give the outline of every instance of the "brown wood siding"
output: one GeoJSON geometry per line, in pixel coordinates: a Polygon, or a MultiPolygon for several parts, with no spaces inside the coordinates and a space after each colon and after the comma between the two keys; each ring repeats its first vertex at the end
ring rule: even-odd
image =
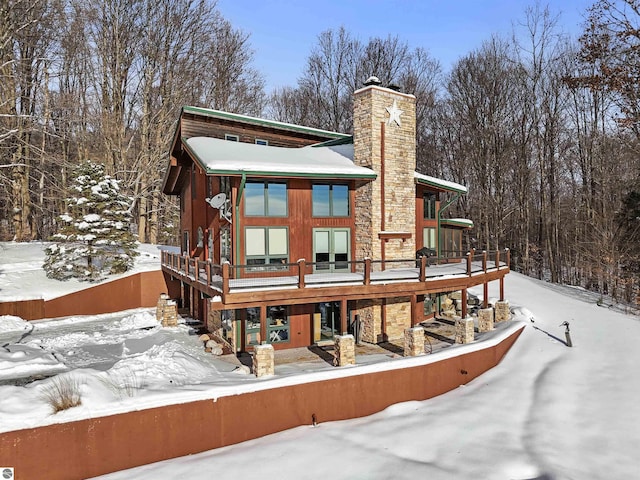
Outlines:
{"type": "MultiPolygon", "coordinates": [[[[240,258],[240,264],[246,264],[244,234],[244,227],[267,226],[287,226],[289,230],[289,254],[290,264],[302,259],[309,263],[313,262],[313,229],[322,227],[341,228],[351,228],[351,251],[353,256],[354,248],[355,227],[353,182],[349,182],[350,194],[350,217],[312,217],[312,187],[313,181],[306,179],[293,179],[287,181],[288,217],[248,217],[244,215],[244,195],[240,204],[240,223],[241,227],[240,258]]],[[[307,273],[312,273],[312,266],[307,266],[307,273]]],[[[287,275],[289,272],[282,272],[277,275],[287,275]]]]}
{"type": "Polygon", "coordinates": [[[271,146],[292,147],[299,147],[322,142],[334,138],[332,136],[284,130],[266,126],[245,124],[230,120],[210,117],[203,117],[185,113],[181,120],[181,136],[185,138],[198,137],[198,136],[225,139],[225,134],[238,135],[240,142],[255,143],[256,139],[267,140],[271,146]]]}

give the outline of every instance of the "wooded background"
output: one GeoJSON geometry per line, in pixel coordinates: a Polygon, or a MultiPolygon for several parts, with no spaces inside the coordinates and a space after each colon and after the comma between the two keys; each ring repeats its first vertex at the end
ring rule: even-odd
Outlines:
{"type": "Polygon", "coordinates": [[[471,192],[450,209],[452,215],[474,219],[469,246],[479,249],[511,248],[514,270],[551,281],[585,286],[624,301],[636,301],[640,273],[640,0],[599,0],[588,12],[583,35],[577,39],[562,34],[562,19],[538,3],[524,9],[511,37],[494,36],[462,57],[446,73],[425,46],[411,46],[399,36],[361,40],[344,28],[320,33],[301,74],[290,86],[266,93],[262,74],[254,68],[249,32],[242,32],[221,16],[211,0],[0,0],[0,240],[47,240],[57,231],[59,214],[64,213],[71,168],[86,160],[103,163],[134,199],[131,208],[140,242],[168,244],[178,242],[176,200],[162,195],[160,189],[171,138],[181,105],[195,105],[348,133],[352,127],[352,94],[371,74],[416,96],[418,171],[468,185],[471,192]]]}

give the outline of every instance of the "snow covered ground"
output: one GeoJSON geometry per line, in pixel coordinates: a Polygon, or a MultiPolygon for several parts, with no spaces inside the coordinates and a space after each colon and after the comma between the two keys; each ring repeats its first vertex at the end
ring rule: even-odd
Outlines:
{"type": "MultiPolygon", "coordinates": [[[[42,298],[46,300],[78,291],[101,282],[92,283],[82,282],[72,279],[65,281],[60,281],[47,278],[42,267],[45,258],[44,249],[48,243],[42,242],[19,243],[14,242],[0,242],[0,302],[36,299],[42,298]]],[[[110,280],[134,273],[160,269],[160,256],[161,252],[157,245],[140,244],[138,248],[140,254],[135,260],[134,268],[126,274],[110,276],[110,280]]]]}
{"type": "MultiPolygon", "coordinates": [[[[595,305],[597,301],[580,289],[559,288],[512,273],[506,277],[506,293],[517,319],[528,325],[500,365],[465,386],[429,401],[401,403],[370,417],[298,428],[238,445],[103,476],[108,479],[211,478],[213,472],[225,472],[225,476],[260,474],[264,478],[411,479],[419,477],[441,479],[586,479],[637,478],[640,443],[640,379],[636,373],[640,357],[640,318],[595,305]],[[570,321],[574,348],[565,346],[563,321],[570,321]]],[[[205,353],[192,327],[185,323],[173,328],[161,328],[151,308],[108,315],[28,322],[15,317],[0,317],[0,432],[119,412],[247,389],[297,378],[301,381],[350,370],[314,366],[312,371],[276,368],[276,378],[261,381],[245,374],[234,365],[205,353]],[[79,381],[82,405],[54,414],[42,395],[53,379],[30,380],[58,373],[57,378],[72,376],[79,381]]],[[[18,292],[12,272],[20,272],[15,263],[29,264],[29,256],[18,247],[8,256],[0,255],[0,301],[5,290],[18,292]]],[[[60,292],[45,282],[35,291],[23,292],[51,298],[60,292]]],[[[374,369],[408,359],[396,359],[356,367],[374,369]]],[[[37,283],[19,276],[36,290],[37,283]]],[[[482,287],[472,292],[481,297],[482,287]]]]}
{"type": "Polygon", "coordinates": [[[640,377],[637,373],[640,356],[640,319],[580,300],[581,295],[568,296],[566,289],[556,290],[553,286],[512,273],[506,279],[507,294],[519,318],[527,320],[528,326],[504,359],[498,366],[465,386],[431,400],[399,404],[366,418],[301,427],[240,444],[100,477],[111,480],[171,478],[208,479],[217,471],[231,477],[259,473],[262,478],[311,479],[518,479],[629,479],[639,477],[640,424],[640,377]],[[568,348],[564,343],[564,321],[569,321],[574,348],[568,348]]]}

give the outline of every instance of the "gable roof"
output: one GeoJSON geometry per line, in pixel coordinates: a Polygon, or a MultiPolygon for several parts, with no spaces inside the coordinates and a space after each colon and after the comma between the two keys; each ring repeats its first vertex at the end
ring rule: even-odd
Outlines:
{"type": "Polygon", "coordinates": [[[377,175],[373,170],[355,165],[353,161],[353,144],[347,144],[328,146],[308,146],[297,148],[288,148],[229,141],[210,137],[192,137],[181,140],[191,155],[208,174],[225,175],[234,175],[249,174],[255,176],[299,177],[326,179],[349,178],[375,179],[377,175]]]}

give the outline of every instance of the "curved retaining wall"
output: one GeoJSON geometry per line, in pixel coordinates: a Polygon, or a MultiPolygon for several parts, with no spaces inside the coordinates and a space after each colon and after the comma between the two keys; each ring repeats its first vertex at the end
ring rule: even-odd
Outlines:
{"type": "Polygon", "coordinates": [[[523,330],[524,325],[512,325],[500,341],[475,343],[473,350],[442,360],[415,365],[417,358],[397,360],[412,366],[359,374],[357,369],[337,369],[336,373],[350,373],[341,377],[277,387],[277,379],[260,383],[260,390],[97,418],[16,431],[0,434],[0,465],[14,467],[16,479],[82,479],[233,444],[303,425],[312,424],[312,414],[321,422],[349,419],[374,414],[395,403],[432,398],[467,383],[498,364],[523,330]]]}

